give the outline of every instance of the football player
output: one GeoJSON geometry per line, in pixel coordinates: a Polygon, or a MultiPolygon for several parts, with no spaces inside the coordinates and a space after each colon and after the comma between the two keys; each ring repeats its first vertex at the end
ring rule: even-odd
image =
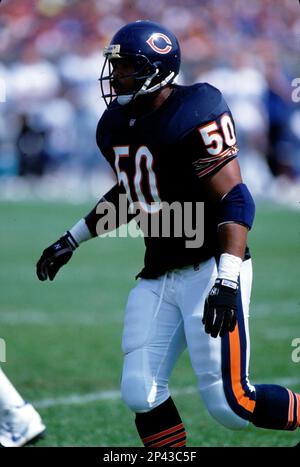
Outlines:
{"type": "Polygon", "coordinates": [[[43,253],[37,264],[37,274],[40,280],[53,280],[60,267],[69,261],[75,249],[83,242],[102,233],[98,223],[106,207],[114,205],[118,211],[119,194],[126,194],[129,205],[139,203],[144,214],[150,218],[159,215],[159,207],[164,203],[204,203],[204,243],[196,248],[186,246],[186,235],[145,236],[145,260],[137,284],[128,296],[122,344],[124,355],[121,389],[124,402],[135,414],[136,427],[143,444],[148,447],[178,447],[186,444],[185,428],[168,389],[169,377],[180,354],[187,346],[198,383],[199,391],[211,416],[227,428],[235,430],[244,429],[250,422],[258,427],[293,431],[300,425],[300,395],[278,385],[251,385],[247,376],[250,352],[248,318],[252,276],[251,258],[247,243],[247,235],[253,224],[255,207],[251,194],[242,180],[237,157],[238,151],[233,117],[220,91],[205,82],[183,87],[173,83],[180,69],[180,49],[176,37],[164,27],[151,21],[138,21],[126,25],[117,32],[104,52],[105,61],[100,79],[103,97],[108,107],[99,122],[97,130],[97,144],[117,175],[118,182],[99,202],[96,207],[43,253]]]}
{"type": "Polygon", "coordinates": [[[30,403],[26,403],[0,368],[0,447],[20,447],[26,444],[35,442],[44,435],[46,428],[42,421],[40,416],[30,403]]]}

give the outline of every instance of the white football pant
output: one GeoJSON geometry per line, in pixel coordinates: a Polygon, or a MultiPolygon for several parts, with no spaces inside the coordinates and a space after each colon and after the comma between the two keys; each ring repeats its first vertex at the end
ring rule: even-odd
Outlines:
{"type": "Polygon", "coordinates": [[[123,400],[133,412],[147,412],[161,404],[170,397],[168,386],[169,377],[180,354],[187,346],[193,368],[198,380],[199,391],[209,412],[219,422],[230,429],[240,429],[248,426],[247,415],[255,409],[252,395],[255,388],[248,383],[249,345],[248,316],[252,279],[252,268],[251,259],[244,261],[241,268],[238,313],[238,324],[233,332],[221,338],[213,338],[204,331],[202,320],[205,299],[213,286],[217,275],[216,259],[212,258],[195,268],[192,266],[170,271],[156,279],[140,279],[136,287],[130,292],[126,308],[122,346],[124,354],[124,362],[121,387],[123,400]]]}

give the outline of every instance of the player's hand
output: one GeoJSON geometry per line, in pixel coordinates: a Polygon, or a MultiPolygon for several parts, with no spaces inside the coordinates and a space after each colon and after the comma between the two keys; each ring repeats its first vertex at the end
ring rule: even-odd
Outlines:
{"type": "Polygon", "coordinates": [[[78,246],[77,242],[75,240],[69,232],[68,232],[58,240],[43,251],[42,255],[37,263],[36,268],[36,272],[38,277],[42,282],[48,279],[51,281],[53,280],[60,268],[68,262],[72,256],[73,252],[78,246]]]}
{"type": "Polygon", "coordinates": [[[237,320],[236,316],[237,312],[237,290],[238,286],[236,282],[231,281],[224,279],[217,279],[214,286],[211,290],[205,302],[204,313],[202,321],[205,327],[205,332],[209,334],[213,337],[221,336],[222,337],[228,332],[232,332],[236,325],[237,320]]]}

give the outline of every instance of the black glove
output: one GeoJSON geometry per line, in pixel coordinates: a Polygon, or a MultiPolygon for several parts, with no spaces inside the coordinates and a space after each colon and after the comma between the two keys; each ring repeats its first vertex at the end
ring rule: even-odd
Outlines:
{"type": "Polygon", "coordinates": [[[238,286],[236,282],[225,279],[217,279],[214,286],[206,299],[204,309],[204,313],[202,321],[205,326],[205,332],[209,334],[213,337],[217,337],[219,334],[222,338],[228,331],[232,332],[236,325],[237,320],[236,316],[237,306],[237,292],[238,286]]]}
{"type": "Polygon", "coordinates": [[[74,250],[78,247],[78,244],[70,233],[68,232],[58,240],[43,251],[42,255],[37,263],[36,267],[36,271],[38,278],[42,281],[48,280],[52,281],[61,267],[67,263],[70,259],[72,255],[74,250]]]}

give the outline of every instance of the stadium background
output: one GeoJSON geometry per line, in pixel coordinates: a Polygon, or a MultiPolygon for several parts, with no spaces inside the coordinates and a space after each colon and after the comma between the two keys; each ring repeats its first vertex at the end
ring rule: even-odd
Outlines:
{"type": "MultiPolygon", "coordinates": [[[[0,78],[2,93],[0,97],[0,187],[1,232],[0,253],[0,335],[7,343],[7,361],[2,367],[26,398],[36,403],[48,426],[48,436],[40,446],[139,446],[131,414],[122,404],[118,391],[122,360],[120,347],[123,309],[143,257],[143,241],[128,238],[95,240],[83,246],[53,284],[40,284],[35,277],[35,263],[41,251],[84,214],[113,183],[113,175],[95,145],[95,127],[104,107],[101,100],[98,80],[103,60],[101,51],[116,30],[128,21],[144,18],[160,21],[178,36],[182,50],[182,71],[178,82],[187,84],[197,81],[208,81],[222,90],[233,112],[237,128],[243,176],[255,196],[258,205],[256,222],[249,241],[254,259],[254,284],[251,311],[252,354],[250,374],[254,382],[277,382],[300,390],[299,363],[292,361],[292,340],[300,336],[298,279],[299,275],[300,105],[292,100],[292,79],[299,77],[300,9],[298,0],[286,0],[276,3],[270,0],[229,0],[225,3],[220,0],[153,1],[137,0],[77,1],[73,0],[3,0],[0,5],[0,78]]],[[[171,389],[187,426],[189,446],[287,446],[295,444],[299,437],[296,433],[282,433],[251,428],[241,433],[232,433],[218,426],[207,414],[196,392],[196,383],[186,352],[178,364],[171,381],[171,389]]]]}

